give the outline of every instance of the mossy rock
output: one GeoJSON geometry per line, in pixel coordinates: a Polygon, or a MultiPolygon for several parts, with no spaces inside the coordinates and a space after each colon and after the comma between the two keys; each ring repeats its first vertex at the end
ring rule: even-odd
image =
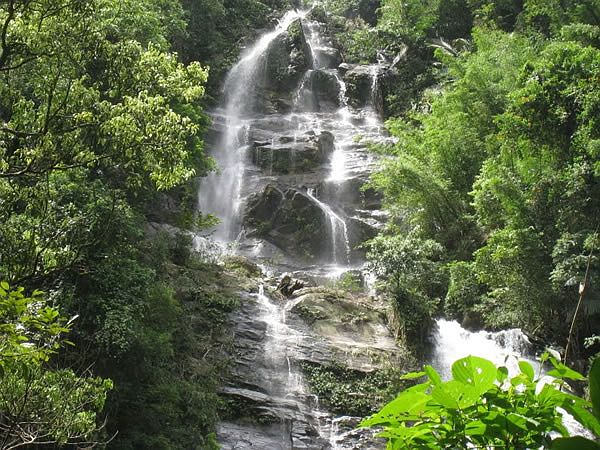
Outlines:
{"type": "Polygon", "coordinates": [[[259,266],[254,263],[248,259],[244,257],[240,256],[229,256],[224,260],[225,268],[229,270],[237,273],[245,277],[252,278],[258,278],[263,275],[262,271],[259,266]]]}
{"type": "Polygon", "coordinates": [[[244,217],[244,222],[247,228],[249,237],[261,237],[288,253],[296,255],[300,259],[313,260],[329,252],[331,248],[324,248],[322,237],[328,233],[327,218],[321,208],[309,197],[304,193],[294,189],[288,189],[283,193],[272,185],[267,185],[261,194],[254,194],[248,202],[244,217]]]}

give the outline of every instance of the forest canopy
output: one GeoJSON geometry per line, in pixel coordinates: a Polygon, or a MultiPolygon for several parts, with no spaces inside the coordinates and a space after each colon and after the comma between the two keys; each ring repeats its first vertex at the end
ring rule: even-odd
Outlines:
{"type": "MultiPolygon", "coordinates": [[[[210,122],[207,111],[217,103],[223,78],[245,45],[297,1],[269,0],[0,0],[0,439],[2,449],[45,442],[56,446],[95,443],[117,449],[218,448],[214,433],[223,401],[216,392],[227,367],[217,338],[227,329],[227,317],[240,300],[220,268],[201,259],[192,249],[192,235],[208,221],[197,209],[198,179],[217,169],[205,148],[210,122]]],[[[377,191],[390,218],[386,228],[365,246],[370,268],[380,279],[380,291],[389,301],[396,336],[422,355],[433,319],[444,315],[474,329],[520,327],[543,341],[561,347],[582,368],[600,352],[600,6],[599,0],[325,0],[309,2],[334,37],[345,64],[386,62],[390,70],[382,80],[381,112],[395,144],[373,146],[382,163],[365,189],[377,191]]]]}

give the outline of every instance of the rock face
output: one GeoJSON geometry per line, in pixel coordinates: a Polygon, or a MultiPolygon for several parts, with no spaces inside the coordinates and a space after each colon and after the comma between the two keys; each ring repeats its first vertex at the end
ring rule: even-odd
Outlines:
{"type": "Polygon", "coordinates": [[[299,136],[280,136],[269,141],[254,141],[251,145],[251,157],[253,163],[270,174],[278,174],[299,173],[313,171],[322,165],[328,162],[334,149],[334,137],[329,131],[323,131],[317,136],[314,131],[309,131],[299,136]]]}
{"type": "MultiPolygon", "coordinates": [[[[218,435],[223,449],[306,449],[371,450],[385,447],[368,433],[352,430],[359,418],[334,418],[310,391],[305,377],[306,365],[327,366],[334,363],[362,376],[403,361],[405,355],[387,331],[384,307],[365,294],[361,269],[365,254],[357,246],[374,235],[386,220],[380,211],[381,198],[374,192],[362,189],[377,160],[366,144],[387,140],[376,106],[378,87],[374,72],[379,66],[346,65],[326,24],[327,14],[317,6],[308,14],[290,11],[275,31],[265,33],[232,70],[227,87],[237,95],[228,97],[224,107],[212,111],[213,123],[206,142],[215,156],[224,154],[235,158],[216,158],[229,166],[207,186],[200,186],[212,194],[213,204],[229,203],[227,236],[237,236],[238,254],[248,256],[274,274],[290,272],[290,277],[273,276],[266,280],[251,279],[256,285],[243,294],[242,307],[231,316],[234,347],[232,372],[221,391],[225,404],[218,435]],[[360,291],[350,295],[329,286],[340,272],[353,271],[360,291]],[[237,196],[233,200],[223,191],[237,196]]],[[[240,259],[234,265],[255,276],[240,259]]],[[[361,5],[374,5],[372,0],[360,0],[361,5]]]]}
{"type": "Polygon", "coordinates": [[[373,71],[370,66],[357,65],[345,73],[344,77],[347,87],[347,94],[351,105],[357,108],[366,107],[372,99],[373,71]]]}
{"type": "Polygon", "coordinates": [[[322,236],[327,234],[327,218],[323,210],[309,197],[304,193],[294,189],[289,189],[283,192],[272,185],[267,185],[262,193],[251,198],[248,203],[248,208],[245,214],[246,225],[253,228],[249,236],[259,236],[266,239],[289,253],[294,253],[305,259],[314,259],[329,253],[329,248],[323,248],[322,236]]]}
{"type": "Polygon", "coordinates": [[[308,362],[320,364],[329,364],[336,363],[357,371],[369,372],[382,367],[386,364],[399,364],[405,356],[391,336],[386,324],[385,311],[382,305],[363,295],[352,295],[343,290],[318,287],[296,290],[287,308],[309,325],[311,338],[306,338],[307,344],[303,345],[300,358],[308,362]]]}
{"type": "MultiPolygon", "coordinates": [[[[337,364],[366,373],[394,364],[401,364],[405,355],[395,344],[385,325],[385,318],[380,305],[362,294],[350,295],[335,289],[319,287],[297,289],[288,300],[269,298],[261,293],[245,295],[240,309],[232,314],[235,347],[233,355],[234,363],[229,383],[220,390],[226,405],[224,413],[225,421],[220,424],[218,431],[219,440],[224,450],[261,448],[289,450],[296,449],[329,450],[334,442],[338,449],[359,449],[370,450],[383,449],[386,445],[367,430],[354,430],[360,418],[332,418],[320,407],[316,398],[307,391],[299,367],[302,362],[323,365],[337,364]],[[329,432],[331,439],[322,439],[329,432]],[[280,307],[276,305],[277,301],[285,303],[280,307]]],[[[272,280],[274,291],[277,280],[272,280]]]]}

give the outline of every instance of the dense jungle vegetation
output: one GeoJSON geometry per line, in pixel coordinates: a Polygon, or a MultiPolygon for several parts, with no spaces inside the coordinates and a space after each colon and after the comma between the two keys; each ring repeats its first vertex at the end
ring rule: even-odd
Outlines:
{"type": "MultiPolygon", "coordinates": [[[[153,449],[218,448],[213,433],[220,401],[215,391],[224,365],[220,352],[226,314],[237,306],[233,280],[192,253],[189,232],[203,226],[204,218],[195,214],[197,179],[215,167],[203,150],[203,135],[209,122],[205,109],[216,102],[223,75],[238,56],[242,38],[251,36],[296,1],[274,0],[0,0],[0,420],[0,448],[42,444],[60,447],[72,443],[107,442],[114,449],[153,449]],[[175,225],[181,232],[173,234],[157,223],[175,225]]],[[[419,349],[433,317],[443,314],[474,328],[522,327],[548,344],[569,345],[569,362],[584,363],[600,351],[600,232],[600,1],[594,0],[328,0],[321,2],[348,62],[375,61],[378,51],[392,58],[406,47],[406,57],[385,87],[384,106],[389,132],[398,138],[396,145],[373,149],[383,156],[381,170],[372,177],[371,187],[381,192],[391,219],[387,230],[369,244],[370,261],[393,305],[399,334],[419,349]]]]}
{"type": "Polygon", "coordinates": [[[0,2],[0,279],[4,280],[0,292],[1,339],[0,344],[0,448],[7,449],[31,443],[110,442],[110,448],[210,448],[218,401],[215,393],[220,363],[212,338],[220,330],[226,313],[235,305],[235,296],[227,290],[227,280],[190,254],[190,239],[184,234],[173,237],[148,223],[168,222],[183,230],[194,230],[195,187],[191,177],[205,174],[214,164],[203,152],[202,135],[208,122],[202,108],[212,99],[205,92],[210,66],[214,79],[210,93],[215,96],[219,75],[236,58],[238,39],[267,24],[279,2],[235,1],[73,0],[8,0],[0,2]],[[173,198],[177,207],[164,206],[173,198]]]}
{"type": "MultiPolygon", "coordinates": [[[[595,355],[600,301],[597,283],[600,268],[598,264],[600,207],[599,99],[599,31],[600,4],[594,1],[408,2],[387,1],[381,6],[377,47],[399,37],[426,56],[425,47],[433,51],[434,63],[424,63],[422,72],[414,75],[416,80],[428,79],[419,97],[397,117],[388,119],[387,127],[399,142],[392,148],[377,149],[386,157],[381,170],[373,176],[372,185],[383,193],[386,205],[393,218],[387,234],[376,238],[370,249],[376,271],[394,281],[387,284],[407,336],[418,339],[424,320],[440,313],[474,327],[501,328],[518,326],[564,348],[581,290],[585,295],[572,335],[571,358],[579,359],[595,355]]],[[[397,108],[393,92],[387,102],[397,108]]]]}

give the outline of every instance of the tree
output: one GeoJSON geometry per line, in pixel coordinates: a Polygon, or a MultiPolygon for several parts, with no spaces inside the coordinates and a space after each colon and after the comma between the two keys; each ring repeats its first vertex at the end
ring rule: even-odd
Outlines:
{"type": "Polygon", "coordinates": [[[37,444],[91,443],[99,429],[97,415],[103,408],[107,393],[112,387],[111,380],[76,375],[72,370],[51,368],[51,360],[66,342],[64,334],[68,332],[75,317],[68,321],[59,314],[58,310],[48,305],[41,292],[36,291],[29,297],[25,296],[23,288],[11,289],[7,282],[1,282],[0,290],[0,449],[7,450],[37,444]]]}
{"type": "Polygon", "coordinates": [[[20,284],[59,273],[76,265],[85,249],[96,244],[99,236],[89,232],[98,224],[110,222],[114,212],[149,192],[171,188],[211,167],[210,160],[203,155],[199,131],[206,121],[197,100],[203,95],[208,72],[196,62],[186,66],[178,62],[176,56],[165,52],[165,31],[158,12],[143,1],[126,3],[132,8],[127,13],[120,2],[97,0],[86,2],[64,0],[10,1],[0,7],[0,22],[3,33],[0,45],[0,183],[2,258],[0,262],[0,273],[5,278],[20,284]]]}
{"type": "Polygon", "coordinates": [[[416,233],[412,233],[406,236],[394,235],[386,236],[382,235],[378,236],[367,243],[368,250],[367,254],[369,270],[381,280],[387,296],[391,302],[395,325],[397,335],[410,345],[417,343],[423,345],[429,329],[427,325],[431,320],[438,299],[441,292],[440,286],[445,285],[444,274],[439,263],[442,251],[442,247],[433,240],[425,240],[418,237],[416,233]]]}

